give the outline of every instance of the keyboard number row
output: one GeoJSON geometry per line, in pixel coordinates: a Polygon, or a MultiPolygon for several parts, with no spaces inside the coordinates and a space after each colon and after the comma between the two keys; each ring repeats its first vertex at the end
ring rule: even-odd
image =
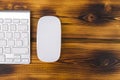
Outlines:
{"type": "Polygon", "coordinates": [[[15,33],[11,32],[6,32],[6,35],[4,32],[0,32],[0,39],[5,39],[3,38],[10,39],[17,39],[24,38],[28,38],[28,36],[29,36],[27,32],[22,33],[18,32],[13,32],[15,33]]]}
{"type": "Polygon", "coordinates": [[[9,41],[5,40],[0,40],[0,47],[7,47],[5,46],[12,47],[14,46],[19,47],[25,47],[29,46],[29,42],[28,39],[23,39],[25,40],[15,40],[17,41],[13,40],[7,40],[9,41]]]}
{"type": "Polygon", "coordinates": [[[28,31],[28,25],[26,24],[17,24],[19,25],[13,24],[10,25],[6,24],[2,24],[1,26],[0,24],[0,29],[3,31],[9,31],[7,30],[12,31],[18,31],[16,30],[21,31],[28,31]]]}

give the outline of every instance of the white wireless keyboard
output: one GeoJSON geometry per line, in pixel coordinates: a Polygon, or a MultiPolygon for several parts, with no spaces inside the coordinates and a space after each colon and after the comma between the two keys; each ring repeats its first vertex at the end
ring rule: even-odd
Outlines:
{"type": "Polygon", "coordinates": [[[29,64],[30,62],[30,12],[28,11],[0,11],[0,64],[29,64]]]}

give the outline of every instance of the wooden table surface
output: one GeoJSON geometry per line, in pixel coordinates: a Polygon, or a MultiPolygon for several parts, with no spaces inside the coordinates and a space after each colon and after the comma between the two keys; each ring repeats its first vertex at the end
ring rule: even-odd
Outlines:
{"type": "Polygon", "coordinates": [[[0,65],[0,80],[120,80],[120,0],[0,0],[0,10],[30,10],[31,12],[31,64],[27,65],[0,65]],[[53,15],[59,17],[62,23],[62,47],[60,60],[54,63],[45,63],[38,60],[36,52],[36,34],[38,19],[43,16],[45,16],[46,15],[53,15]]]}

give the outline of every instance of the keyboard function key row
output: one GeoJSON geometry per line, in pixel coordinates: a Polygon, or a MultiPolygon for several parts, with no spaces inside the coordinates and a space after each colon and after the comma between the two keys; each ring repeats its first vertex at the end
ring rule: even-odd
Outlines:
{"type": "Polygon", "coordinates": [[[2,19],[1,17],[0,22],[1,23],[28,23],[29,22],[28,19],[8,19],[10,18],[6,19],[2,19]]]}

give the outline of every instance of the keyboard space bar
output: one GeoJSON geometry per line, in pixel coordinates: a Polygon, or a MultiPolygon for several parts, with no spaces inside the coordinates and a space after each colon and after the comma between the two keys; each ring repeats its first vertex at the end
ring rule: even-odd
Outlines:
{"type": "Polygon", "coordinates": [[[12,48],[12,53],[15,54],[28,54],[28,48],[24,48],[14,47],[16,48],[12,48]]]}

